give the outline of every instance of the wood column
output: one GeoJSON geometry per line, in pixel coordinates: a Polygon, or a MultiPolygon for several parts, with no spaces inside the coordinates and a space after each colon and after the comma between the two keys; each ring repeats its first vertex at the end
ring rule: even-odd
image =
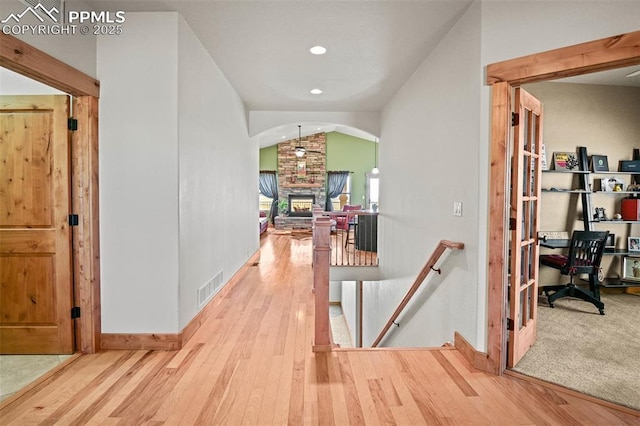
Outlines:
{"type": "Polygon", "coordinates": [[[332,341],[329,314],[329,267],[331,249],[330,244],[330,231],[331,221],[329,217],[318,217],[314,219],[313,275],[313,285],[315,292],[315,339],[313,347],[313,352],[322,352],[331,351],[334,345],[332,341]]]}

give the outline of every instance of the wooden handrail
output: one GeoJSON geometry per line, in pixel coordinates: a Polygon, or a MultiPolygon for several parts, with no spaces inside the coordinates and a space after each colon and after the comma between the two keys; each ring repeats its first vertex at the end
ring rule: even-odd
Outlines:
{"type": "Polygon", "coordinates": [[[435,270],[433,268],[441,256],[447,248],[453,250],[462,250],[464,247],[464,243],[445,240],[441,240],[432,254],[418,275],[411,287],[394,312],[372,345],[372,347],[376,347],[384,337],[390,328],[416,292],[431,270],[435,270]]]}

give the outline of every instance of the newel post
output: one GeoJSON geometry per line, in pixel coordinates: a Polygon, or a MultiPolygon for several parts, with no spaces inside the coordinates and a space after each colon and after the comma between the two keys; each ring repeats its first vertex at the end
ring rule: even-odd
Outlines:
{"type": "Polygon", "coordinates": [[[330,351],[334,346],[331,335],[329,315],[329,267],[331,247],[330,246],[330,235],[331,219],[328,217],[319,217],[314,218],[313,229],[313,284],[315,292],[315,338],[313,348],[313,352],[319,352],[330,351]]]}

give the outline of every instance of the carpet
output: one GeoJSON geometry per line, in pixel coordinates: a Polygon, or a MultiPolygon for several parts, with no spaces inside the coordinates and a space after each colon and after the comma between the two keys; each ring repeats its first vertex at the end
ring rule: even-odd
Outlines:
{"type": "Polygon", "coordinates": [[[604,294],[600,297],[605,304],[605,316],[599,315],[597,308],[591,304],[577,299],[565,298],[557,300],[553,309],[549,307],[545,296],[539,297],[538,316],[537,341],[513,370],[521,373],[566,387],[595,397],[640,410],[640,296],[631,294],[604,294]]]}

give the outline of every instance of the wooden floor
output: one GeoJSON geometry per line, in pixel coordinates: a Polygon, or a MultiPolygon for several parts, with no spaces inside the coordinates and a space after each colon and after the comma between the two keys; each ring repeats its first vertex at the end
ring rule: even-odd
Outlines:
{"type": "Polygon", "coordinates": [[[217,315],[212,315],[182,350],[174,352],[155,351],[108,351],[80,357],[69,366],[0,411],[0,425],[49,424],[81,425],[90,424],[175,424],[192,425],[215,424],[233,425],[308,424],[402,424],[407,425],[438,424],[501,425],[534,424],[591,425],[640,424],[640,418],[629,411],[622,411],[508,376],[493,376],[474,370],[454,348],[443,348],[432,350],[345,350],[315,354],[311,351],[314,317],[311,288],[311,242],[307,239],[296,239],[286,235],[267,235],[262,237],[262,260],[224,297],[215,300],[217,315]]]}

